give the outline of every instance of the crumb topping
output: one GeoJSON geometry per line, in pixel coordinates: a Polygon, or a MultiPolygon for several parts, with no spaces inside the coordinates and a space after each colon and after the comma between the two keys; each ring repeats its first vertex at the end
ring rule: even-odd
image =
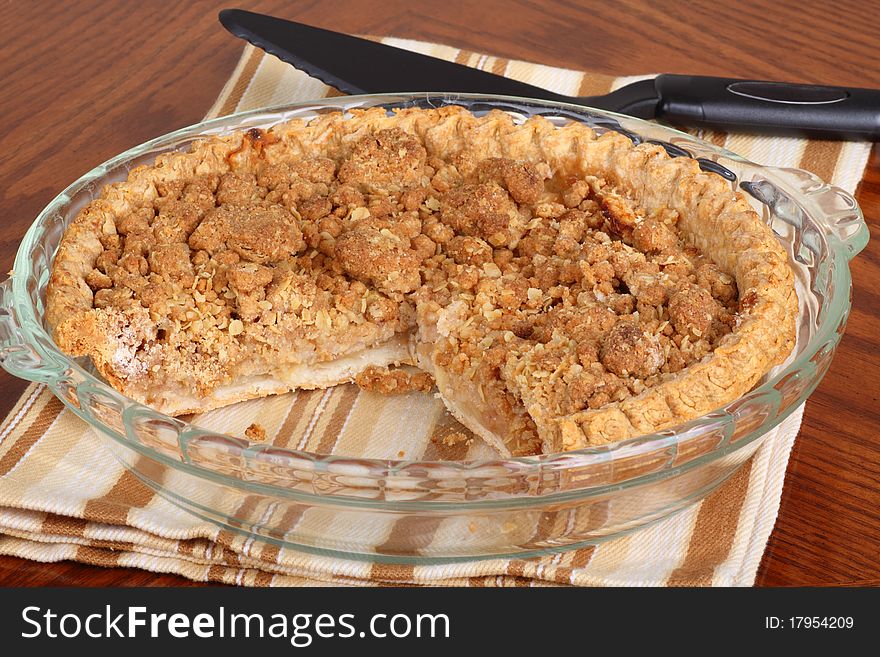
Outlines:
{"type": "Polygon", "coordinates": [[[362,390],[384,394],[399,394],[416,391],[427,392],[434,388],[434,378],[427,372],[417,370],[413,371],[404,369],[370,366],[355,376],[354,381],[362,390]]]}
{"type": "MultiPolygon", "coordinates": [[[[157,182],[152,191],[101,226],[93,268],[81,278],[91,291],[96,326],[125,343],[113,370],[119,378],[148,391],[158,380],[194,387],[202,397],[242,376],[289,365],[328,362],[404,335],[430,347],[429,356],[409,364],[441,369],[476,391],[480,403],[509,419],[512,454],[539,453],[543,422],[635,397],[707,358],[735,327],[741,306],[735,278],[704,253],[680,230],[678,211],[665,207],[648,211],[606,177],[552,168],[551,162],[458,149],[446,152],[406,123],[399,127],[362,130],[321,150],[269,157],[275,136],[251,130],[220,172],[196,169],[181,179],[157,182]]],[[[371,366],[351,377],[361,388],[387,393],[432,389],[431,373],[371,366]]]]}
{"type": "MultiPolygon", "coordinates": [[[[157,187],[158,197],[116,220],[115,229],[102,236],[103,250],[85,281],[94,292],[94,308],[122,310],[137,302],[148,311],[157,328],[156,339],[136,355],[147,368],[164,376],[193,377],[203,393],[228,380],[253,356],[320,350],[329,358],[404,330],[452,308],[464,319],[449,326],[437,342],[436,364],[476,383],[486,403],[516,415],[515,407],[535,399],[558,414],[598,408],[641,392],[706,356],[732,327],[738,298],[734,280],[680,237],[674,212],[649,217],[601,177],[558,178],[546,163],[520,162],[505,158],[430,160],[417,137],[393,127],[359,138],[345,159],[305,158],[289,164],[250,163],[242,169],[157,187]]],[[[431,389],[431,375],[369,368],[354,379],[363,388],[387,393],[431,389]]],[[[522,413],[520,453],[539,449],[538,430],[522,413]]]]}
{"type": "Polygon", "coordinates": [[[432,441],[443,445],[447,447],[453,447],[461,445],[469,445],[473,442],[473,438],[461,432],[454,431],[449,433],[432,437],[432,441]]]}
{"type": "Polygon", "coordinates": [[[258,423],[252,423],[245,429],[245,437],[251,440],[261,442],[265,442],[267,438],[267,433],[264,427],[258,423]]]}

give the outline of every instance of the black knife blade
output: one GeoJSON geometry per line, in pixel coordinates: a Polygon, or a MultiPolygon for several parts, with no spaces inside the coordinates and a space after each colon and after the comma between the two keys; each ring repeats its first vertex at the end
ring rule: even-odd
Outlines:
{"type": "Polygon", "coordinates": [[[571,97],[473,68],[344,34],[238,9],[220,11],[220,21],[230,32],[345,93],[416,92],[455,92],[509,95],[571,103],[627,114],[641,118],[658,118],[687,125],[702,126],[751,132],[794,133],[816,138],[877,140],[880,136],[880,91],[876,90],[698,76],[663,74],[653,79],[635,82],[603,96],[571,97]]]}
{"type": "MultiPolygon", "coordinates": [[[[434,92],[439,91],[507,95],[571,103],[573,99],[539,87],[463,65],[408,51],[352,36],[243,10],[228,9],[220,12],[219,20],[228,31],[344,93],[355,94],[385,92],[434,92]]],[[[576,103],[651,119],[658,101],[652,80],[645,80],[606,95],[579,98],[576,103]]]]}

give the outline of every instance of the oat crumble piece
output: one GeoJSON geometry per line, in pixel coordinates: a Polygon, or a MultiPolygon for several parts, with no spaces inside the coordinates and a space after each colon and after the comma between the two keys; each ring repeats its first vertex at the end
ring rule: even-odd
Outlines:
{"type": "Polygon", "coordinates": [[[267,433],[264,427],[258,423],[252,423],[245,429],[245,436],[250,440],[262,442],[266,441],[267,437],[267,433]]]}
{"type": "Polygon", "coordinates": [[[473,443],[473,438],[466,434],[458,431],[454,431],[442,436],[435,436],[431,439],[448,447],[453,447],[459,445],[469,445],[473,443]]]}
{"type": "Polygon", "coordinates": [[[362,390],[384,394],[399,394],[416,391],[423,392],[428,392],[434,388],[434,378],[428,373],[423,371],[412,371],[396,368],[370,366],[361,372],[355,377],[354,381],[362,390]]]}

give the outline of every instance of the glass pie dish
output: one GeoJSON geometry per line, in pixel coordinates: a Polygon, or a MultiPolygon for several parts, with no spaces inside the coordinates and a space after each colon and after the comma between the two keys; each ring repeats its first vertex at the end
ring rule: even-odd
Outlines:
{"type": "MultiPolygon", "coordinates": [[[[673,129],[624,116],[572,105],[505,97],[452,94],[399,94],[344,97],[254,111],[207,121],[160,137],[119,155],[75,181],[42,211],[21,242],[11,278],[0,285],[0,361],[11,374],[47,385],[70,410],[89,424],[127,468],[161,495],[182,508],[224,528],[289,548],[358,559],[418,563],[504,556],[529,556],[596,543],[661,519],[701,499],[734,473],[760,446],[768,432],[790,415],[817,386],[831,361],[849,313],[851,281],[848,261],[865,246],[869,233],[854,197],[802,170],[763,167],[673,129]],[[743,191],[787,249],[795,274],[799,305],[796,346],[786,362],[770,371],[752,391],[724,407],[677,427],[605,446],[543,456],[465,461],[417,461],[320,454],[242,439],[164,415],[121,395],[96,375],[87,360],[69,358],[54,345],[44,319],[45,290],[53,258],[66,226],[103,185],[124,179],[132,167],[151,163],[159,153],[185,149],[201,137],[357,108],[433,107],[457,104],[478,115],[497,108],[521,121],[538,114],[558,125],[577,120],[601,132],[615,129],[633,140],[660,143],[672,156],[693,158],[743,191]]],[[[403,428],[424,421],[419,417],[400,417],[403,428]]]]}

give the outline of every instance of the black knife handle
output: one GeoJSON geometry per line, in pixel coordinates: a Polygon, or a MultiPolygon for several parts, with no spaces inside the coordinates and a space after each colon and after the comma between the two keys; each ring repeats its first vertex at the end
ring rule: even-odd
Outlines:
{"type": "Polygon", "coordinates": [[[880,139],[880,90],[741,80],[725,78],[664,74],[655,78],[655,87],[660,99],[657,109],[657,117],[692,125],[700,125],[729,129],[779,133],[784,132],[805,134],[811,137],[875,140],[880,139]]]}

